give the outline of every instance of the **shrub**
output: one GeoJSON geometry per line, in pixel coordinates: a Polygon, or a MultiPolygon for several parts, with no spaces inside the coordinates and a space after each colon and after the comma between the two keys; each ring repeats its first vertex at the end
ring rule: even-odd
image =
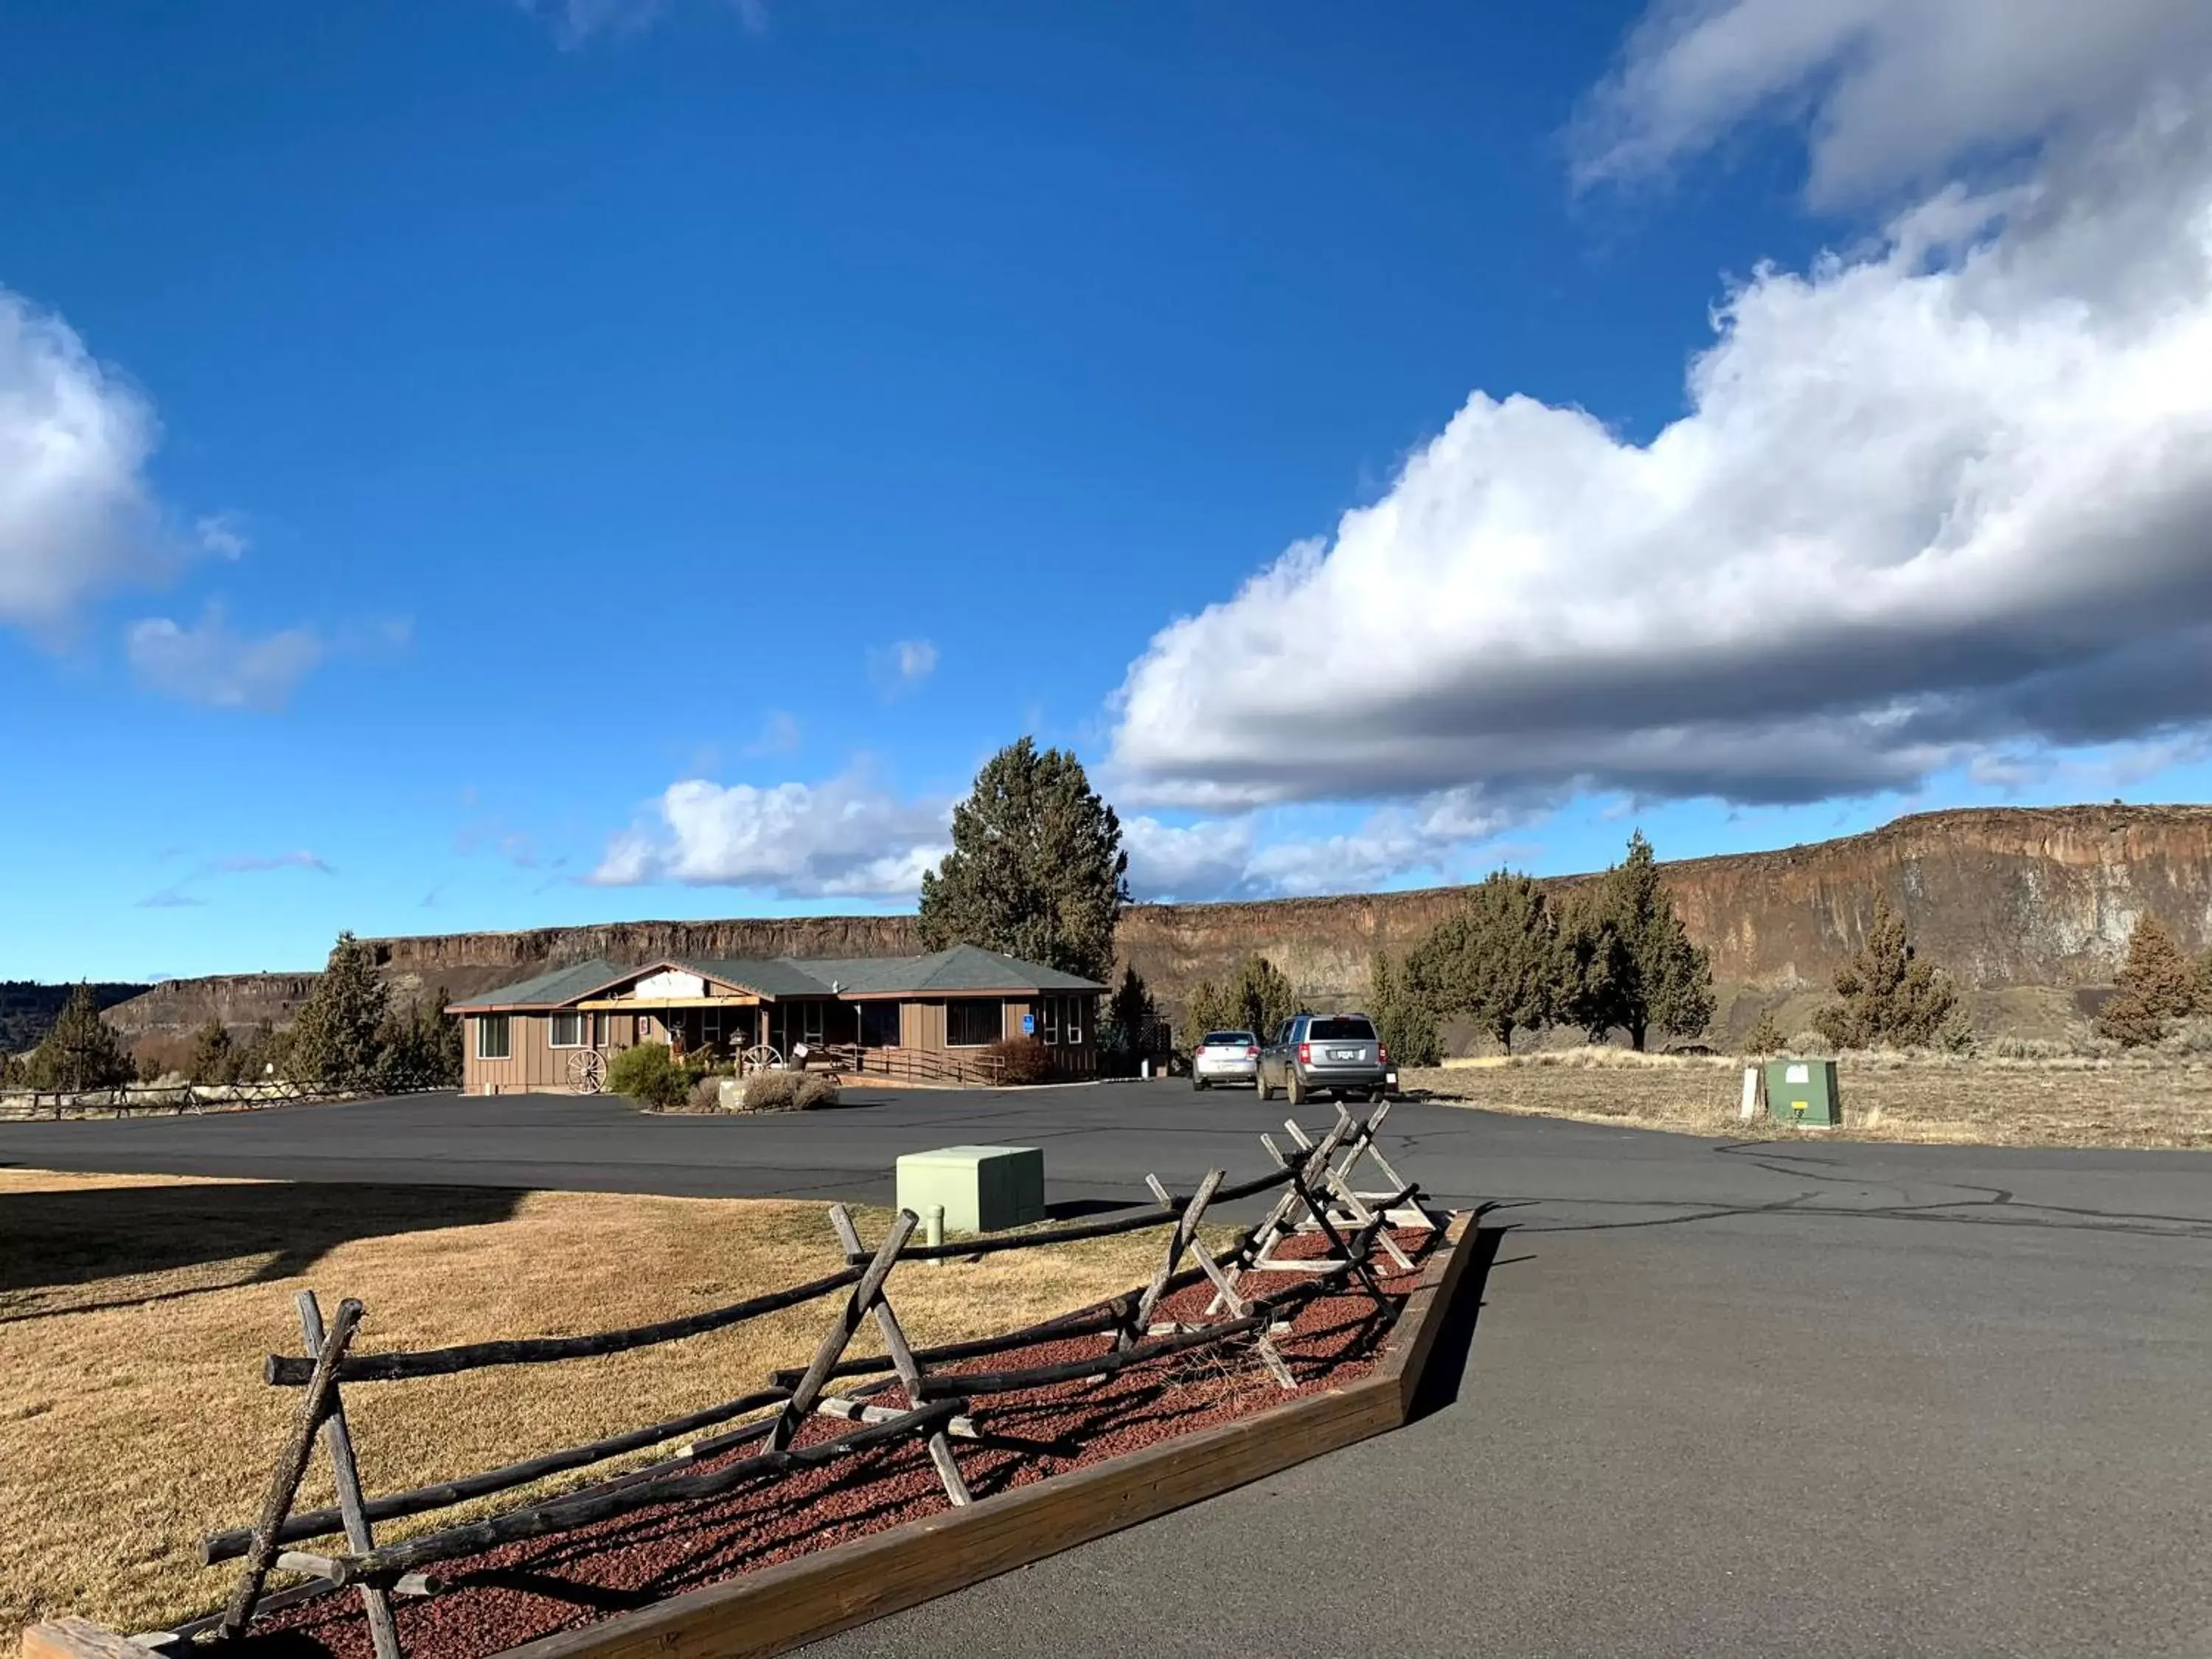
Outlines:
{"type": "Polygon", "coordinates": [[[1744,1040],[1741,1049],[1747,1056],[1765,1056],[1778,1053],[1784,1046],[1784,1039],[1771,1008],[1765,1008],[1744,1040]]]}
{"type": "Polygon", "coordinates": [[[1003,1085],[1016,1085],[1042,1083],[1050,1079],[1055,1069],[1051,1052],[1033,1038],[1006,1039],[988,1046],[983,1052],[986,1060],[1000,1062],[996,1082],[1003,1085]]]}
{"type": "Polygon", "coordinates": [[[802,1111],[836,1106],[838,1103],[839,1092],[836,1085],[825,1077],[811,1074],[800,1074],[797,1083],[793,1103],[794,1109],[802,1111]]]}
{"type": "Polygon", "coordinates": [[[2199,1018],[2183,1021],[2163,1039],[2160,1046],[2162,1052],[2178,1056],[2194,1056],[2212,1054],[2212,1018],[2199,1018]]]}
{"type": "Polygon", "coordinates": [[[692,1081],[662,1044],[646,1042],[622,1050],[608,1066],[606,1085],[609,1091],[629,1097],[642,1106],[665,1111],[685,1101],[692,1081]]]}
{"type": "Polygon", "coordinates": [[[744,1080],[744,1109],[749,1112],[796,1109],[802,1074],[785,1071],[764,1070],[754,1073],[744,1080]]]}
{"type": "Polygon", "coordinates": [[[719,1111],[720,1107],[720,1079],[711,1076],[700,1078],[690,1085],[687,1100],[689,1109],[695,1112],[708,1113],[719,1111]]]}
{"type": "Polygon", "coordinates": [[[1809,1057],[1832,1057],[1837,1052],[1837,1046],[1826,1036],[1817,1031],[1808,1030],[1796,1033],[1785,1046],[1786,1053],[1809,1057]]]}

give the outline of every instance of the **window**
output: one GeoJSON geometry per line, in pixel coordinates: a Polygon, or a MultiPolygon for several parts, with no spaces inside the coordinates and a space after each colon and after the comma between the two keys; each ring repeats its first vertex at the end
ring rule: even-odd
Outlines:
{"type": "Polygon", "coordinates": [[[583,1047],[583,1015],[574,1012],[556,1012],[550,1016],[549,1045],[554,1048],[583,1047]]]}
{"type": "Polygon", "coordinates": [[[1004,1037],[1004,1005],[1000,1000],[982,999],[949,1000],[945,1005],[946,1022],[946,1043],[948,1047],[977,1047],[996,1042],[1004,1037]]]}
{"type": "Polygon", "coordinates": [[[476,1056],[481,1060],[507,1060],[510,1056],[510,1041],[509,1016],[506,1014],[479,1015],[475,1020],[477,1036],[476,1056]]]}
{"type": "Polygon", "coordinates": [[[1079,1045],[1083,1040],[1085,998],[1073,995],[1049,995],[1040,998],[1035,1006],[1036,1033],[1043,1043],[1079,1045]]]}
{"type": "Polygon", "coordinates": [[[868,1001],[860,1005],[860,1042],[864,1047],[877,1048],[898,1047],[901,1041],[900,1005],[892,1001],[868,1001]]]}
{"type": "Polygon", "coordinates": [[[596,1048],[605,1048],[610,1042],[611,1017],[602,1011],[591,1015],[591,1045],[596,1048]]]}
{"type": "Polygon", "coordinates": [[[1204,1036],[1200,1047],[1229,1047],[1240,1048],[1254,1046],[1256,1041],[1252,1033],[1241,1030],[1219,1030],[1208,1033],[1204,1036]]]}
{"type": "Polygon", "coordinates": [[[802,1041],[810,1046],[819,1046],[824,1040],[824,1005],[817,1001],[804,1005],[802,1013],[802,1041]]]}
{"type": "Polygon", "coordinates": [[[706,1046],[715,1046],[720,1042],[723,1034],[723,1010],[718,1006],[709,1006],[702,1012],[702,1042],[706,1046]]]}
{"type": "Polygon", "coordinates": [[[1318,1018],[1310,1021],[1308,1034],[1308,1041],[1376,1041],[1374,1027],[1365,1017],[1352,1016],[1335,1018],[1318,1018]]]}

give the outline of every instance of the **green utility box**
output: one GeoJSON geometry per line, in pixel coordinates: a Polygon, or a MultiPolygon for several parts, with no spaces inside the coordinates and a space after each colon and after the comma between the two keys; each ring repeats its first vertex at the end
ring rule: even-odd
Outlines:
{"type": "Polygon", "coordinates": [[[943,1206],[946,1233],[995,1231],[1046,1219],[1042,1149],[987,1146],[963,1146],[899,1156],[896,1164],[897,1203],[926,1219],[930,1206],[943,1206]]]}
{"type": "Polygon", "coordinates": [[[1765,1085],[1770,1118],[1814,1125],[1834,1127],[1841,1123],[1840,1102],[1837,1082],[1837,1065],[1834,1060],[1773,1059],[1765,1063],[1765,1085]]]}

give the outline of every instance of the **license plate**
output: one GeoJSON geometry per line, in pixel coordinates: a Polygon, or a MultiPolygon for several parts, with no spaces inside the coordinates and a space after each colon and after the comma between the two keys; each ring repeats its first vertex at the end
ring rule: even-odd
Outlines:
{"type": "Polygon", "coordinates": [[[1340,1061],[1354,1061],[1361,1058],[1360,1052],[1356,1049],[1330,1049],[1329,1054],[1331,1060],[1340,1061]]]}

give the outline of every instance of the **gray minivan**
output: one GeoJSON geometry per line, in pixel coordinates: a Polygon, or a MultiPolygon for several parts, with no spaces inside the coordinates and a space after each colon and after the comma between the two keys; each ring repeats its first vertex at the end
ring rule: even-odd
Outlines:
{"type": "Polygon", "coordinates": [[[1367,1100],[1385,1096],[1392,1080],[1387,1050],[1370,1018],[1361,1013],[1322,1014],[1308,1012],[1283,1022],[1260,1054],[1257,1085],[1261,1099],[1271,1099],[1280,1088],[1294,1105],[1319,1094],[1367,1100]]]}

